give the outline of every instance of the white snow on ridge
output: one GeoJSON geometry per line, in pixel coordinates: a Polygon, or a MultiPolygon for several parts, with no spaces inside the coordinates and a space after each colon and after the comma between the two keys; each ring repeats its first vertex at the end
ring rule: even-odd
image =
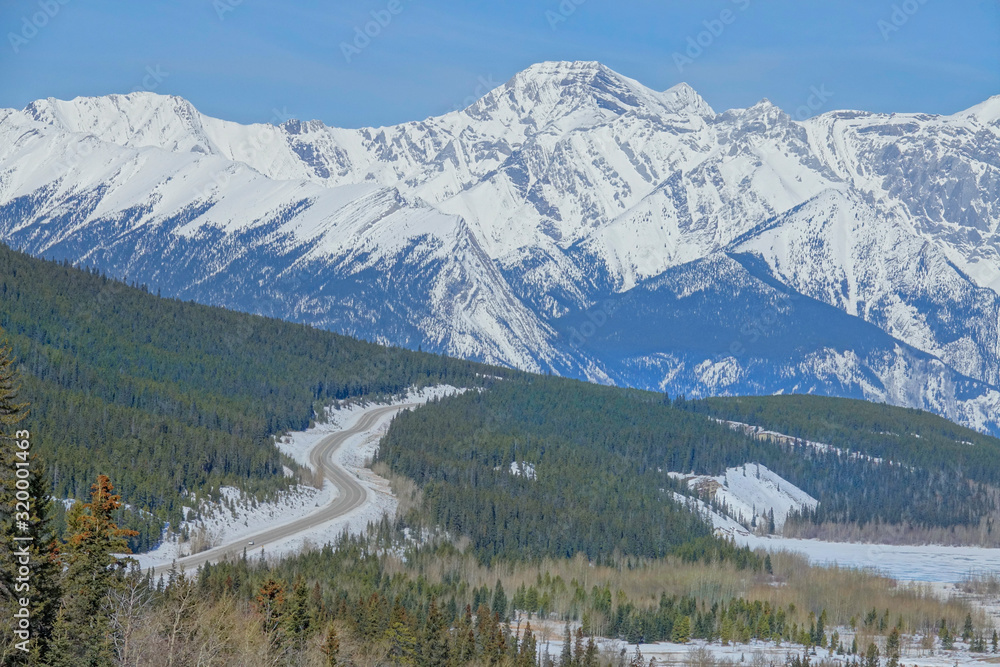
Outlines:
{"type": "MultiPolygon", "coordinates": [[[[0,210],[0,237],[35,255],[66,254],[124,280],[161,283],[168,295],[233,307],[268,294],[260,312],[356,335],[515,367],[653,387],[680,376],[686,394],[748,393],[755,385],[741,359],[691,358],[683,374],[667,364],[671,349],[654,349],[619,360],[569,344],[558,319],[568,311],[591,308],[604,287],[626,293],[675,267],[725,252],[756,255],[779,281],[936,358],[928,361],[900,347],[879,358],[854,352],[864,347],[863,330],[850,350],[822,348],[796,367],[773,361],[777,377],[802,377],[802,387],[861,387],[864,398],[934,411],[973,428],[996,431],[1000,380],[1000,168],[992,158],[1000,149],[1000,95],[953,116],[828,111],[800,123],[768,101],[718,114],[686,83],[659,92],[595,62],[548,62],[532,65],[461,111],[388,127],[337,129],[317,121],[243,125],[205,116],[185,99],[147,93],[33,102],[22,110],[0,110],[0,210]],[[957,391],[953,371],[991,385],[957,391]],[[662,366],[664,373],[631,376],[631,366],[662,366]],[[157,256],[174,253],[166,268],[157,269],[157,256]],[[402,294],[412,301],[389,309],[402,294]]],[[[767,392],[800,389],[794,379],[767,392]]]]}
{"type": "Polygon", "coordinates": [[[728,469],[720,476],[693,475],[671,472],[669,476],[687,481],[689,488],[703,496],[714,499],[716,503],[724,508],[726,515],[744,526],[754,525],[766,527],[770,511],[774,514],[775,529],[780,531],[789,513],[794,510],[813,509],[819,504],[817,500],[761,464],[750,463],[728,469]]]}
{"type": "Polygon", "coordinates": [[[710,522],[716,535],[734,539],[738,536],[745,538],[751,537],[749,530],[733,519],[718,512],[707,503],[699,499],[674,492],[673,499],[677,502],[695,511],[710,522]]]}
{"type": "MultiPolygon", "coordinates": [[[[769,441],[784,445],[808,447],[824,453],[830,452],[856,459],[864,460],[872,463],[879,464],[883,463],[884,459],[854,451],[845,450],[828,444],[795,437],[762,428],[762,427],[735,421],[724,420],[712,417],[713,421],[729,426],[733,430],[740,431],[757,439],[769,441]]],[[[889,465],[898,465],[890,460],[889,465]]]]}

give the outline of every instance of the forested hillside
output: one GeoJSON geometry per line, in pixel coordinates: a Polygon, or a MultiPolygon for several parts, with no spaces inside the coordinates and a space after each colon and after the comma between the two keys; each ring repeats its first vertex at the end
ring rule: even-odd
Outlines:
{"type": "MultiPolygon", "coordinates": [[[[763,464],[821,501],[814,520],[858,527],[889,524],[928,530],[977,529],[997,511],[993,490],[938,458],[929,458],[920,465],[899,465],[847,453],[752,437],[688,408],[683,398],[670,402],[661,394],[620,389],[555,378],[536,377],[497,383],[491,390],[447,398],[395,419],[378,455],[392,470],[414,480],[424,493],[419,519],[469,537],[482,558],[509,557],[570,556],[580,551],[597,560],[617,552],[648,556],[699,550],[690,541],[706,534],[706,527],[695,524],[673,506],[672,491],[692,493],[667,475],[672,471],[714,475],[749,461],[763,464]]],[[[995,440],[979,437],[984,446],[996,447],[995,440]]]]}
{"type": "Polygon", "coordinates": [[[97,474],[110,473],[126,504],[149,513],[126,515],[123,523],[142,532],[131,544],[140,551],[159,539],[164,520],[179,521],[181,505],[196,505],[185,493],[212,494],[222,485],[233,485],[259,495],[287,486],[280,457],[271,435],[308,426],[315,406],[346,397],[392,394],[411,386],[441,383],[474,387],[514,372],[454,359],[382,346],[291,323],[168,299],[66,265],[39,260],[0,245],[0,327],[12,346],[23,379],[22,395],[31,402],[38,451],[48,465],[56,498],[84,498],[97,474]]]}
{"type": "MultiPolygon", "coordinates": [[[[963,602],[937,600],[927,588],[906,588],[872,573],[811,568],[791,555],[753,553],[706,535],[707,528],[694,516],[642,487],[664,473],[658,463],[699,466],[698,450],[707,453],[704,464],[725,465],[729,456],[766,454],[768,447],[715,422],[666,404],[664,396],[549,378],[506,377],[493,386],[436,403],[399,421],[388,444],[397,468],[408,458],[414,472],[442,480],[423,487],[444,533],[425,523],[428,508],[382,520],[366,533],[277,562],[246,558],[203,568],[192,578],[172,570],[166,581],[125,569],[128,531],[114,523],[122,502],[108,476],[99,474],[87,502],[71,507],[64,536],[52,523],[49,486],[41,457],[27,454],[26,408],[7,346],[0,346],[0,437],[5,453],[0,478],[1,588],[8,591],[29,570],[33,598],[1,597],[4,665],[196,664],[208,656],[218,664],[457,664],[554,665],[539,649],[529,623],[566,623],[560,665],[622,665],[621,654],[598,650],[597,636],[632,642],[718,640],[727,643],[757,639],[825,649],[830,654],[877,653],[876,641],[898,648],[902,632],[939,634],[943,652],[954,649],[959,628],[971,651],[985,653],[990,621],[963,602]],[[457,467],[438,459],[440,447],[420,465],[419,449],[451,434],[473,439],[456,452],[457,467]],[[504,474],[528,483],[520,492],[507,492],[514,514],[502,512],[504,474]],[[14,609],[27,611],[33,633],[17,634],[14,609]],[[27,534],[27,566],[11,552],[27,534]],[[15,496],[29,509],[15,520],[15,496]],[[457,485],[473,496],[470,502],[453,493],[457,485]],[[27,491],[18,490],[26,466],[27,491]],[[563,557],[579,551],[592,557],[563,557]]],[[[38,444],[44,426],[29,437],[38,444]]]]}
{"type": "Polygon", "coordinates": [[[821,501],[810,522],[858,526],[890,524],[925,529],[991,531],[1000,477],[1000,442],[929,414],[856,401],[815,397],[778,397],[668,401],[665,395],[540,376],[368,343],[299,325],[159,297],[88,272],[36,259],[0,246],[0,324],[12,345],[39,430],[38,450],[48,465],[56,498],[83,497],[98,474],[111,472],[129,510],[119,520],[141,533],[130,541],[137,551],[156,543],[164,521],[178,521],[182,507],[196,505],[187,494],[213,495],[221,485],[235,485],[261,497],[291,484],[271,437],[282,430],[306,428],[317,406],[346,397],[392,394],[411,386],[441,383],[486,389],[441,401],[396,420],[380,455],[395,472],[411,478],[424,490],[423,507],[411,520],[470,536],[481,558],[561,556],[582,552],[599,559],[618,551],[646,556],[720,548],[712,540],[689,544],[710,534],[710,527],[673,502],[672,491],[689,492],[666,474],[672,471],[715,475],[748,462],[762,463],[821,501]],[[841,448],[841,452],[759,440],[708,418],[746,422],[841,448]]]}
{"type": "Polygon", "coordinates": [[[992,484],[1000,483],[1000,440],[961,426],[936,415],[920,410],[858,400],[807,395],[712,398],[681,402],[682,406],[692,411],[722,419],[745,423],[788,435],[915,466],[946,470],[992,484]]]}
{"type": "MultiPolygon", "coordinates": [[[[871,539],[944,543],[974,543],[986,546],[1000,546],[1000,535],[992,529],[1000,517],[998,510],[998,487],[1000,483],[1000,441],[927,412],[858,400],[802,395],[712,398],[674,403],[690,411],[779,433],[799,440],[825,444],[840,450],[839,460],[868,461],[859,467],[871,473],[859,476],[842,468],[833,476],[842,478],[828,489],[820,506],[803,518],[814,527],[806,529],[797,521],[788,526],[799,536],[871,539]],[[852,524],[858,529],[848,533],[830,528],[830,524],[852,524]],[[905,531],[885,529],[887,523],[905,531]]],[[[807,488],[810,484],[808,471],[785,465],[786,478],[807,488]]],[[[795,449],[808,452],[811,448],[803,446],[795,449]]]]}

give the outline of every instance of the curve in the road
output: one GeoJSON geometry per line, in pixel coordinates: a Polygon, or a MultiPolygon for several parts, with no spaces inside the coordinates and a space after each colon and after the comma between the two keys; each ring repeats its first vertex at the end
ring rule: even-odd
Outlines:
{"type": "MultiPolygon", "coordinates": [[[[338,488],[338,494],[329,504],[306,516],[278,525],[256,534],[246,536],[236,541],[176,560],[176,566],[190,570],[209,562],[214,562],[242,554],[244,549],[252,542],[254,551],[347,514],[365,503],[368,492],[350,473],[332,460],[332,455],[348,438],[371,429],[384,415],[413,407],[418,404],[412,403],[375,408],[364,413],[352,427],[332,434],[324,438],[315,446],[310,454],[310,463],[338,488]]],[[[164,564],[154,568],[154,574],[160,574],[169,570],[173,565],[164,564]]]]}

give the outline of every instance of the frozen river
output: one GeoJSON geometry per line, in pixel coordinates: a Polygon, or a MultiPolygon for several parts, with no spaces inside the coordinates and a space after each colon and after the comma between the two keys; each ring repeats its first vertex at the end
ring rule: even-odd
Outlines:
{"type": "Polygon", "coordinates": [[[837,564],[844,567],[865,568],[874,568],[896,579],[953,583],[960,582],[969,572],[1000,571],[1000,549],[971,547],[919,546],[901,546],[827,542],[816,540],[777,538],[764,538],[737,535],[737,541],[755,548],[763,548],[774,551],[786,550],[805,554],[815,564],[837,564]]]}

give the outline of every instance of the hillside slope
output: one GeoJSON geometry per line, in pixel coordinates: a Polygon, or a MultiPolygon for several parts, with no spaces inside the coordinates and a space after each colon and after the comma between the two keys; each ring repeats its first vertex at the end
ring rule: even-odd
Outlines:
{"type": "Polygon", "coordinates": [[[57,263],[35,259],[0,245],[0,328],[12,344],[24,381],[22,396],[32,404],[32,426],[38,449],[53,476],[53,492],[57,498],[84,498],[98,473],[114,473],[114,483],[132,509],[150,514],[130,517],[144,530],[135,546],[143,548],[158,540],[163,520],[179,523],[182,507],[198,505],[189,495],[216,495],[223,484],[260,496],[288,486],[282,465],[296,466],[280,457],[271,437],[286,430],[301,430],[309,424],[316,406],[340,399],[394,394],[415,386],[445,382],[460,386],[480,386],[513,372],[470,362],[372,344],[301,325],[158,297],[141,289],[57,263]]]}

